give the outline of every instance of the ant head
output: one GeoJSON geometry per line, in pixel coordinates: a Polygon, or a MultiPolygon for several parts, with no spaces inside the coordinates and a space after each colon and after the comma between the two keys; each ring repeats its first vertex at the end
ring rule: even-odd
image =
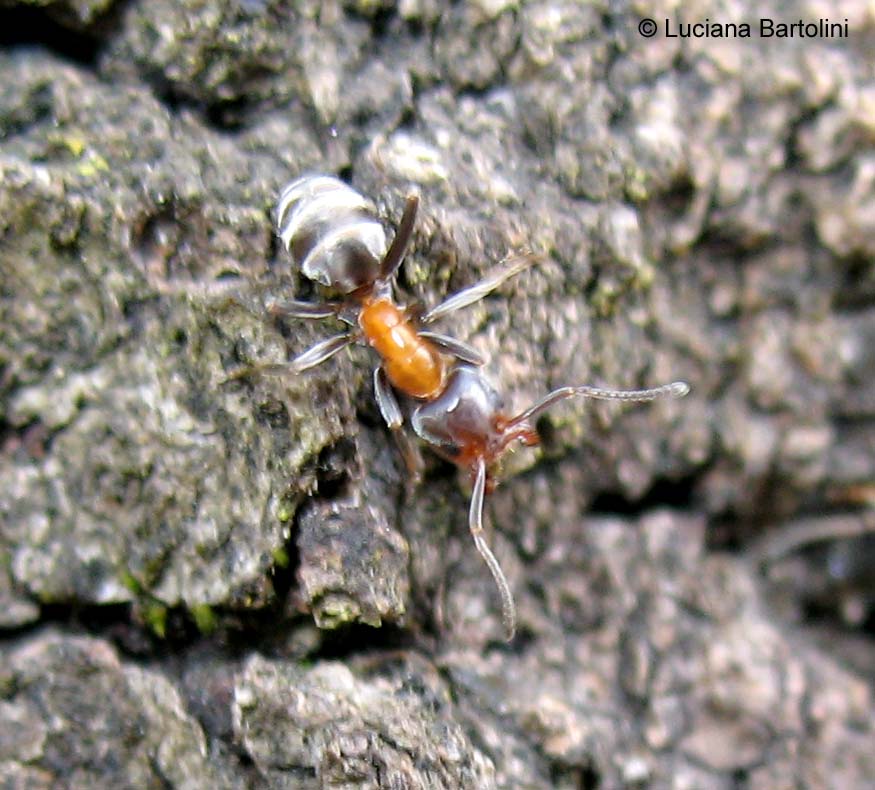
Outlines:
{"type": "Polygon", "coordinates": [[[414,431],[440,453],[468,471],[473,478],[481,461],[489,468],[493,467],[510,445],[517,441],[533,447],[540,442],[533,420],[559,401],[575,396],[606,400],[645,401],[666,397],[684,397],[690,389],[685,382],[677,382],[646,390],[612,390],[589,386],[565,387],[552,391],[520,414],[510,417],[505,414],[503,400],[479,368],[461,364],[450,374],[443,392],[432,400],[417,407],[412,414],[411,423],[414,431]]]}
{"type": "MultiPolygon", "coordinates": [[[[507,418],[503,411],[504,401],[479,368],[460,364],[449,376],[444,390],[438,397],[417,407],[412,414],[411,423],[417,435],[459,466],[469,471],[473,479],[480,459],[490,468],[496,463],[511,443],[519,439],[529,444],[537,444],[537,435],[528,421],[517,422],[507,418]]],[[[491,478],[487,486],[492,489],[491,478]]]]}
{"type": "Polygon", "coordinates": [[[538,436],[533,426],[533,419],[557,402],[573,396],[618,400],[650,400],[662,397],[683,397],[690,389],[684,382],[677,382],[652,389],[627,391],[603,389],[589,386],[567,387],[554,390],[520,414],[509,419],[504,413],[502,399],[478,368],[461,364],[450,374],[443,392],[435,398],[416,407],[410,419],[416,433],[443,455],[469,473],[473,484],[469,516],[469,526],[477,550],[489,568],[501,596],[503,620],[508,641],[514,636],[516,619],[514,602],[509,585],[496,559],[483,537],[483,517],[484,497],[495,485],[489,471],[513,442],[520,441],[531,446],[538,443],[538,436]]]}

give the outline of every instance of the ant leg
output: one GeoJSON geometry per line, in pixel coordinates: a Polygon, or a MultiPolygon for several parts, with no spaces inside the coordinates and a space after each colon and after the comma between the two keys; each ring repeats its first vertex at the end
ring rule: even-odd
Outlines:
{"type": "Polygon", "coordinates": [[[385,422],[392,432],[393,436],[404,461],[410,478],[408,493],[420,483],[422,477],[423,467],[423,460],[418,445],[413,443],[403,429],[403,416],[399,405],[383,368],[378,366],[374,371],[374,385],[376,401],[381,414],[385,422]]]}
{"type": "Polygon", "coordinates": [[[295,373],[299,373],[319,365],[355,341],[355,335],[348,333],[344,333],[327,338],[296,357],[290,363],[290,370],[295,373]]]}
{"type": "Polygon", "coordinates": [[[429,323],[476,302],[490,293],[508,279],[524,270],[538,259],[531,253],[524,253],[511,256],[505,259],[506,265],[494,271],[482,280],[467,288],[451,296],[441,303],[427,312],[421,319],[423,323],[429,323]]]}
{"type": "MultiPolygon", "coordinates": [[[[332,317],[338,317],[345,305],[339,302],[313,303],[294,300],[269,303],[268,310],[271,315],[289,318],[322,319],[332,317]]],[[[317,344],[297,357],[290,363],[292,371],[298,373],[318,365],[332,356],[357,339],[356,333],[346,332],[329,338],[317,344]]]]}
{"type": "Polygon", "coordinates": [[[468,344],[446,335],[425,331],[419,331],[419,336],[431,342],[447,353],[463,361],[476,366],[481,366],[485,364],[486,358],[478,351],[473,347],[468,344]]]}
{"type": "Polygon", "coordinates": [[[337,316],[343,305],[339,303],[315,303],[293,300],[275,301],[270,303],[267,308],[268,312],[272,315],[284,318],[298,318],[321,319],[337,316]]]}
{"type": "Polygon", "coordinates": [[[147,280],[150,286],[161,296],[183,296],[204,301],[221,298],[236,301],[241,289],[241,283],[235,279],[204,281],[189,279],[175,280],[169,281],[152,274],[147,274],[147,280]]]}
{"type": "Polygon", "coordinates": [[[284,376],[288,375],[292,372],[287,364],[264,363],[244,366],[236,369],[231,372],[223,379],[219,383],[223,385],[232,382],[259,375],[278,376],[284,376]]]}
{"type": "Polygon", "coordinates": [[[516,628],[516,609],[510,588],[497,560],[487,544],[483,536],[483,513],[484,501],[487,484],[486,462],[482,457],[477,460],[477,468],[475,481],[472,493],[469,515],[469,528],[477,549],[489,569],[498,588],[502,605],[502,618],[506,633],[506,641],[512,641],[516,628]]]}
{"type": "Polygon", "coordinates": [[[374,371],[374,385],[376,401],[381,414],[387,426],[394,431],[400,429],[403,423],[403,416],[399,405],[382,367],[377,367],[374,371]]]}
{"type": "Polygon", "coordinates": [[[404,212],[400,221],[393,240],[387,252],[380,265],[379,280],[387,283],[396,273],[402,261],[413,231],[419,200],[418,196],[412,195],[407,198],[404,212]]]}
{"type": "Polygon", "coordinates": [[[331,337],[318,343],[286,364],[268,363],[245,366],[230,373],[222,382],[226,383],[255,375],[271,375],[278,376],[298,374],[322,363],[356,340],[355,335],[346,333],[331,337]]]}

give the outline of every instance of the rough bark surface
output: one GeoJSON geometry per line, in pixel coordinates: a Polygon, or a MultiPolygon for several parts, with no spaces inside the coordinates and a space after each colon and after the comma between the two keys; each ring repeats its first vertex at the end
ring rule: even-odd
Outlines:
{"type": "Polygon", "coordinates": [[[3,0],[0,12],[0,520],[0,784],[10,787],[545,788],[875,788],[875,579],[875,61],[875,14],[865,1],[795,3],[787,20],[847,19],[849,38],[667,38],[663,20],[759,23],[761,3],[705,1],[683,7],[659,2],[352,0],[348,2],[3,0]],[[324,322],[270,320],[268,299],[317,297],[274,240],[270,210],[283,183],[304,172],[340,173],[375,202],[390,229],[411,190],[421,194],[421,211],[399,285],[426,306],[476,281],[510,251],[530,247],[542,260],[443,327],[487,355],[489,375],[517,411],[564,383],[640,387],[685,378],[693,388],[686,400],[627,407],[569,401],[538,422],[544,450],[515,453],[487,507],[491,541],[519,604],[519,635],[505,645],[496,591],[467,534],[468,483],[429,455],[424,485],[414,491],[373,401],[371,351],[357,347],[302,376],[259,375],[250,368],[283,363],[332,331],[324,322]],[[661,26],[651,40],[638,33],[647,16],[661,26]]]}

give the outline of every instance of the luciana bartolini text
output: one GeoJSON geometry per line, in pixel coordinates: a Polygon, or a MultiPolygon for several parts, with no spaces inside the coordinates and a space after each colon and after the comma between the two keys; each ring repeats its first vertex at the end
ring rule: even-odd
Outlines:
{"type": "Polygon", "coordinates": [[[786,39],[791,38],[848,38],[848,20],[834,21],[824,18],[813,21],[780,22],[767,18],[761,18],[755,22],[723,22],[713,21],[708,18],[697,22],[679,22],[666,18],[664,28],[666,38],[750,38],[758,34],[762,38],[786,39]]]}

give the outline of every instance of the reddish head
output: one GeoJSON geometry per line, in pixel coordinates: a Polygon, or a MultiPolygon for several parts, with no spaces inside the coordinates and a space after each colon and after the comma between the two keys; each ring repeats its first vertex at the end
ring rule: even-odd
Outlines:
{"type": "Polygon", "coordinates": [[[479,460],[490,468],[515,440],[531,446],[538,444],[538,435],[529,421],[510,419],[504,412],[504,401],[478,368],[459,365],[449,376],[444,391],[434,399],[416,408],[410,418],[414,431],[439,452],[475,477],[479,460]]]}

